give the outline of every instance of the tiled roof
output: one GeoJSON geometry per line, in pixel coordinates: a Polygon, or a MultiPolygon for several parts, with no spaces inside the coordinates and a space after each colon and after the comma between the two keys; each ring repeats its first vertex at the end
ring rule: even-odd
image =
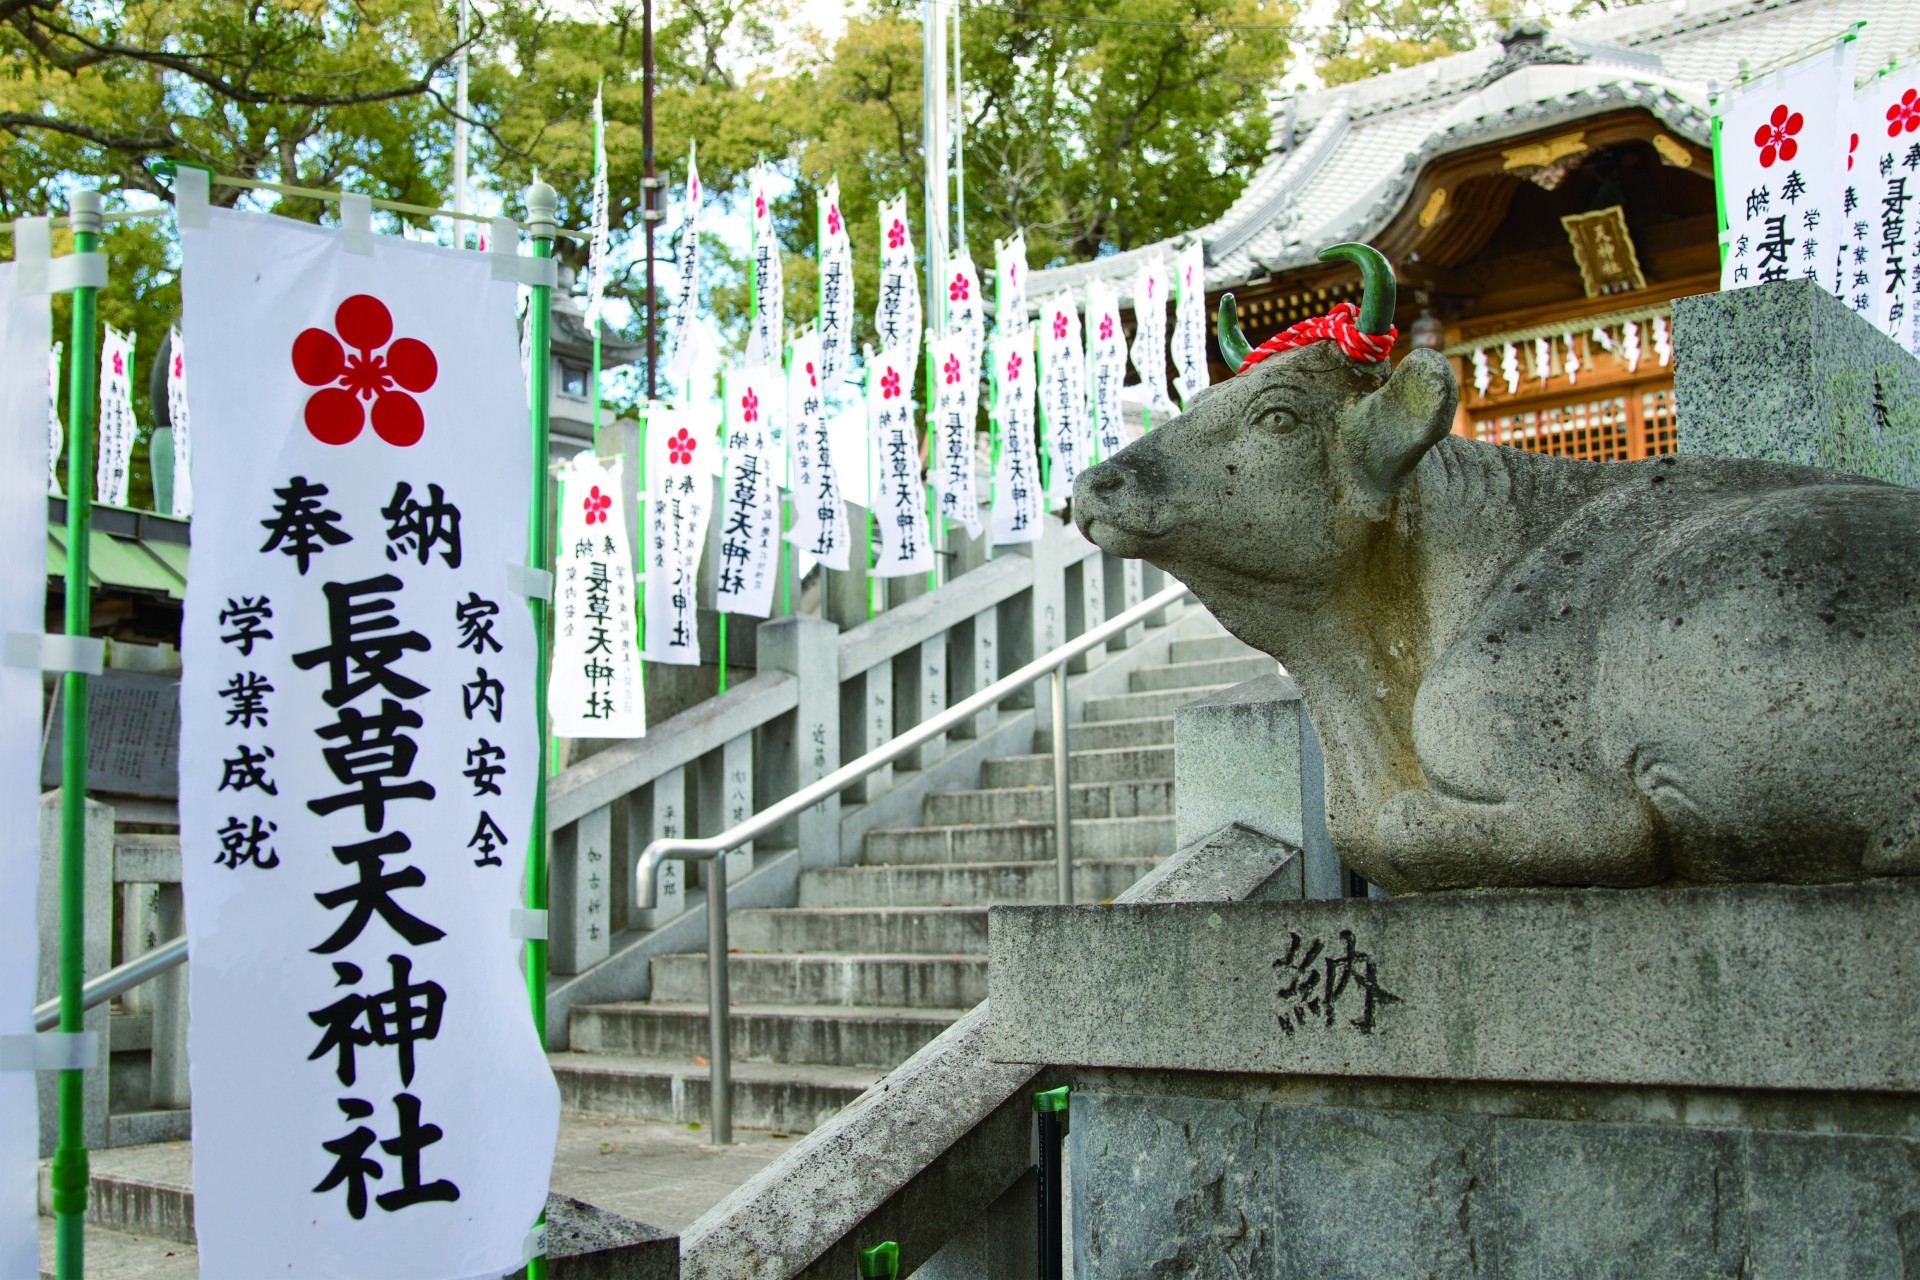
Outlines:
{"type": "Polygon", "coordinates": [[[1674,132],[1704,146],[1710,140],[1709,97],[1718,88],[1828,39],[1862,20],[1857,66],[1866,69],[1920,56],[1920,0],[1654,0],[1555,28],[1545,37],[1552,63],[1529,63],[1493,45],[1306,96],[1293,103],[1296,143],[1285,151],[1284,104],[1275,102],[1275,150],[1222,217],[1191,232],[1122,254],[1036,272],[1029,286],[1032,298],[1094,279],[1113,280],[1129,303],[1132,277],[1142,258],[1157,251],[1169,258],[1196,234],[1208,248],[1207,284],[1214,289],[1311,263],[1320,245],[1374,236],[1399,212],[1421,170],[1436,157],[1495,140],[1632,106],[1645,108],[1674,132]]]}

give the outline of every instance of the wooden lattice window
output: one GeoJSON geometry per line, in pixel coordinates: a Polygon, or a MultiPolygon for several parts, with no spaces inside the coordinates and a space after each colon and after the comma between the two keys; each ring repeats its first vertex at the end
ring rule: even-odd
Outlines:
{"type": "Polygon", "coordinates": [[[1533,397],[1470,413],[1471,433],[1478,439],[1549,455],[1591,461],[1625,461],[1674,452],[1675,408],[1671,378],[1623,386],[1616,384],[1582,394],[1533,397]]]}

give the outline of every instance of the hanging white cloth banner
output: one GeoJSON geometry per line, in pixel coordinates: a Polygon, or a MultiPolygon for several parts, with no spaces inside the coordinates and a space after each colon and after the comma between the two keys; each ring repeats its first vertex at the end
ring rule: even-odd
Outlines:
{"type": "Polygon", "coordinates": [[[1071,499],[1074,481],[1081,471],[1092,465],[1093,439],[1087,408],[1086,364],[1077,308],[1070,293],[1062,291],[1042,304],[1040,322],[1041,383],[1038,395],[1048,464],[1047,493],[1049,504],[1062,505],[1071,499]]]}
{"type": "Polygon", "coordinates": [[[753,277],[753,306],[749,321],[746,362],[749,366],[764,365],[779,367],[785,358],[783,299],[784,295],[783,264],[774,226],[767,174],[756,173],[752,181],[751,258],[753,277]]]}
{"type": "Polygon", "coordinates": [[[1207,362],[1204,263],[1204,252],[1200,242],[1195,241],[1180,251],[1176,259],[1176,290],[1175,321],[1172,348],[1182,409],[1190,407],[1193,397],[1209,385],[1210,373],[1207,362]]]}
{"type": "Polygon", "coordinates": [[[789,542],[830,569],[846,571],[848,564],[849,532],[826,415],[822,373],[822,334],[811,328],[794,341],[787,377],[788,432],[792,451],[793,528],[786,537],[789,542]]]}
{"type": "Polygon", "coordinates": [[[1860,139],[1848,177],[1849,192],[1858,200],[1850,215],[1854,241],[1845,263],[1842,298],[1898,343],[1920,357],[1920,63],[1879,74],[1856,92],[1852,127],[1860,139]]]}
{"type": "MultiPolygon", "coordinates": [[[[1575,384],[1581,364],[1574,333],[1565,333],[1560,339],[1565,351],[1563,366],[1569,385],[1575,384]]],[[[1484,395],[1486,387],[1487,373],[1484,351],[1475,351],[1475,381],[1477,389],[1484,395]]]]}
{"type": "Polygon", "coordinates": [[[683,213],[676,246],[676,265],[678,280],[670,345],[671,354],[664,369],[665,380],[673,396],[681,393],[691,375],[699,344],[695,340],[700,280],[700,251],[699,240],[700,212],[703,190],[697,167],[696,146],[690,143],[683,213]]]}
{"type": "Polygon", "coordinates": [[[1717,162],[1726,227],[1721,233],[1721,288],[1727,289],[1791,278],[1811,278],[1832,289],[1835,248],[1842,238],[1843,205],[1856,43],[1846,40],[1753,81],[1721,108],[1717,162]]]}
{"type": "Polygon", "coordinates": [[[1006,241],[996,243],[995,280],[995,305],[996,333],[1009,333],[1026,323],[1026,290],[1028,270],[1024,232],[1020,231],[1006,241]]]}
{"type": "Polygon", "coordinates": [[[193,966],[190,1010],[196,1227],[203,1280],[354,1276],[372,1280],[467,1280],[516,1268],[547,1191],[560,1099],[529,1014],[512,919],[519,904],[540,744],[534,718],[536,657],[524,562],[531,469],[514,359],[516,284],[496,277],[490,256],[377,235],[355,247],[340,230],[204,206],[180,227],[185,326],[206,358],[193,374],[200,491],[184,612],[180,794],[182,872],[193,966]]]}
{"type": "Polygon", "coordinates": [[[1095,462],[1112,457],[1141,433],[1127,424],[1120,397],[1127,359],[1116,290],[1106,282],[1094,281],[1088,284],[1085,322],[1088,391],[1095,446],[1095,462]]]}
{"type": "Polygon", "coordinates": [[[976,366],[969,362],[974,344],[966,332],[953,332],[931,345],[929,359],[933,374],[934,398],[930,420],[933,452],[928,466],[942,516],[962,523],[970,536],[978,537],[982,530],[975,479],[974,444],[979,379],[976,366]]]}
{"type": "Polygon", "coordinates": [[[975,384],[976,399],[985,339],[985,311],[976,267],[970,255],[963,252],[950,259],[946,283],[948,332],[965,334],[969,342],[968,353],[962,357],[962,364],[969,372],[975,384]]]}
{"type": "Polygon", "coordinates": [[[645,425],[646,475],[649,488],[646,527],[646,578],[644,594],[644,655],[648,661],[672,665],[697,665],[701,662],[697,622],[696,581],[711,512],[712,484],[718,451],[710,411],[703,409],[678,410],[655,406],[649,410],[645,425]]]}
{"type": "Polygon", "coordinates": [[[1037,374],[1034,357],[1034,334],[1031,326],[1021,326],[1010,334],[994,337],[990,362],[994,392],[992,411],[1000,441],[994,476],[991,517],[993,544],[998,545],[1036,541],[1042,534],[1042,495],[1035,441],[1035,407],[1037,374]]]}
{"type": "Polygon", "coordinates": [[[193,497],[191,478],[191,439],[183,340],[179,330],[173,327],[169,333],[170,349],[166,383],[166,393],[173,462],[171,514],[178,519],[189,519],[192,513],[193,497]]]}
{"type": "Polygon", "coordinates": [[[553,618],[554,647],[548,701],[553,734],[571,738],[637,738],[645,735],[645,706],[632,554],[627,537],[622,457],[600,458],[583,449],[559,469],[560,515],[555,552],[553,618]]]}
{"type": "Polygon", "coordinates": [[[98,450],[95,500],[103,504],[123,507],[127,505],[133,450],[138,431],[132,404],[131,381],[134,358],[134,336],[104,325],[98,386],[98,450]]]}
{"type": "MultiPolygon", "coordinates": [[[[0,1276],[39,1276],[35,1190],[38,1135],[33,1015],[39,964],[39,790],[43,675],[30,665],[0,665],[0,811],[12,816],[0,837],[0,1276]]],[[[47,401],[51,351],[49,295],[21,289],[19,261],[0,264],[0,553],[10,565],[35,568],[0,575],[0,635],[43,633],[46,576],[38,570],[46,551],[46,506],[41,477],[48,474],[47,401]]],[[[25,240],[47,244],[49,223],[42,218],[15,230],[16,259],[25,240]]],[[[46,261],[45,248],[30,256],[46,261]]]]}
{"type": "Polygon", "coordinates": [[[63,343],[54,343],[48,353],[46,390],[47,402],[46,447],[47,475],[47,493],[52,496],[64,496],[57,473],[64,451],[64,432],[59,415],[63,343]]]}
{"type": "Polygon", "coordinates": [[[610,199],[604,131],[604,119],[601,90],[597,87],[593,114],[594,158],[589,229],[589,253],[584,310],[585,328],[590,337],[598,335],[608,272],[610,199]]]}
{"type": "Polygon", "coordinates": [[[722,506],[715,606],[720,612],[768,617],[779,569],[779,491],[777,483],[780,449],[770,428],[785,393],[783,370],[770,364],[729,370],[724,374],[725,428],[722,506]]]}
{"type": "Polygon", "coordinates": [[[925,488],[922,481],[912,381],[915,353],[910,346],[885,350],[869,361],[867,388],[869,431],[877,466],[872,513],[880,531],[880,553],[872,574],[879,577],[907,576],[931,571],[934,561],[928,534],[925,488]]]}
{"type": "Polygon", "coordinates": [[[881,213],[881,266],[874,324],[883,349],[897,351],[905,362],[906,374],[911,380],[922,338],[922,311],[906,197],[903,192],[883,206],[881,213]]]}
{"type": "Polygon", "coordinates": [[[1129,355],[1141,381],[1138,385],[1149,410],[1170,416],[1179,413],[1169,395],[1167,383],[1167,327],[1166,310],[1169,288],[1164,261],[1156,255],[1143,262],[1136,272],[1133,288],[1136,331],[1129,355]]]}
{"type": "Polygon", "coordinates": [[[855,309],[852,252],[844,215],[839,205],[838,178],[831,180],[818,200],[819,232],[819,339],[817,389],[829,392],[844,380],[850,362],[855,309]]]}

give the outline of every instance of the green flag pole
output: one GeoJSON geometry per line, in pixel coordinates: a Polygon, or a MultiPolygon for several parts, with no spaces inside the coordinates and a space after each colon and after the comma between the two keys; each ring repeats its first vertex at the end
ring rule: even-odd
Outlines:
{"type": "MultiPolygon", "coordinates": [[[[84,1031],[85,820],[88,694],[88,676],[80,671],[63,673],[58,985],[60,1034],[73,1037],[84,1031]]],[[[64,584],[64,634],[69,637],[90,636],[90,547],[93,458],[92,435],[96,414],[97,370],[95,363],[96,287],[82,285],[74,290],[70,344],[66,566],[64,584]]],[[[51,1198],[56,1224],[56,1275],[59,1280],[80,1280],[84,1273],[84,1227],[90,1172],[84,1136],[84,1072],[69,1067],[59,1072],[57,1083],[57,1137],[50,1170],[51,1198]]],[[[97,252],[103,222],[98,191],[76,190],[69,196],[75,255],[97,252]]]]}
{"type": "MultiPolygon", "coordinates": [[[[533,570],[550,571],[548,487],[551,286],[539,284],[530,287],[530,421],[532,458],[527,563],[533,570]]],[[[550,663],[551,603],[534,595],[528,597],[535,629],[535,719],[539,734],[532,825],[527,847],[525,899],[528,910],[544,914],[548,904],[546,802],[550,744],[547,689],[550,663]]],[[[549,184],[536,180],[525,195],[534,258],[550,259],[557,228],[557,193],[549,184]]],[[[544,938],[530,938],[525,943],[527,991],[536,1035],[544,1050],[547,1026],[546,981],[548,943],[544,938]]],[[[543,1250],[527,1263],[526,1280],[546,1280],[546,1258],[543,1250]]],[[[538,1223],[546,1222],[543,1210],[538,1223]]]]}

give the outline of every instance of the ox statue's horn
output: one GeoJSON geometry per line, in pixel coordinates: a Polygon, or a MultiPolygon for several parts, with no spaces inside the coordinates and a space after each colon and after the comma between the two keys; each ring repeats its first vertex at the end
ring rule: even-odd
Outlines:
{"type": "Polygon", "coordinates": [[[1397,299],[1397,288],[1392,266],[1380,252],[1369,245],[1349,242],[1335,245],[1322,250],[1318,256],[1321,260],[1345,259],[1359,266],[1363,280],[1363,294],[1357,326],[1361,332],[1369,334],[1385,334],[1391,326],[1397,299]]]}
{"type": "Polygon", "coordinates": [[[1229,291],[1221,296],[1217,313],[1216,334],[1220,351],[1229,369],[1237,372],[1252,348],[1238,324],[1234,295],[1229,291]]]}

